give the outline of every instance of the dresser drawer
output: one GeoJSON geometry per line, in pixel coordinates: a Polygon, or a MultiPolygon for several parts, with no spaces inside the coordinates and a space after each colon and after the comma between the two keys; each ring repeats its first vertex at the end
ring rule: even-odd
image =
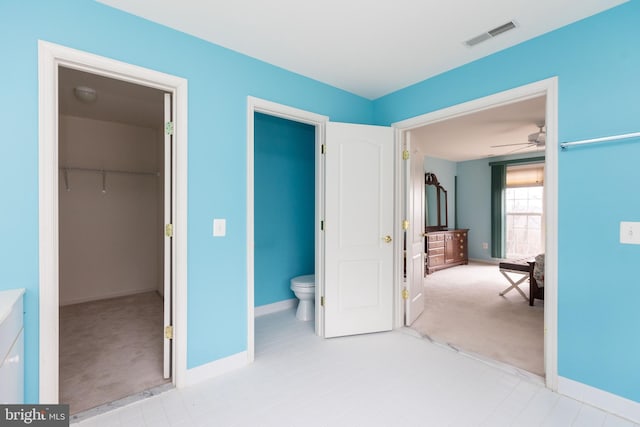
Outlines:
{"type": "Polygon", "coordinates": [[[427,247],[428,249],[444,247],[445,245],[444,239],[440,241],[430,242],[427,243],[427,247]]]}
{"type": "Polygon", "coordinates": [[[429,247],[428,252],[428,256],[444,255],[445,251],[444,245],[440,247],[436,247],[436,248],[429,247]]]}
{"type": "Polygon", "coordinates": [[[427,236],[427,241],[428,241],[430,245],[432,241],[433,242],[444,241],[444,234],[442,233],[435,233],[437,234],[428,233],[427,236]]]}

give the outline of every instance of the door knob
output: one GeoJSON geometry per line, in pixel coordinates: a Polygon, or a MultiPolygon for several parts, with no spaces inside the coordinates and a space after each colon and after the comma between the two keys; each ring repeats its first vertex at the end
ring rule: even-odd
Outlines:
{"type": "Polygon", "coordinates": [[[390,235],[386,235],[388,236],[383,237],[383,239],[386,243],[390,243],[392,241],[392,237],[390,235]]]}

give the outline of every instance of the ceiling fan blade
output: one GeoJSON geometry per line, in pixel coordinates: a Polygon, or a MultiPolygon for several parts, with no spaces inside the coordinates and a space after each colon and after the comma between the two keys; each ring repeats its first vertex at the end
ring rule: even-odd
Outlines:
{"type": "Polygon", "coordinates": [[[537,147],[534,145],[528,144],[528,146],[524,147],[517,148],[506,153],[505,153],[501,155],[506,155],[514,153],[525,150],[527,149],[537,147]]]}
{"type": "Polygon", "coordinates": [[[505,144],[489,146],[492,148],[501,147],[510,146],[525,145],[529,145],[532,143],[528,142],[524,142],[523,143],[505,144]]]}

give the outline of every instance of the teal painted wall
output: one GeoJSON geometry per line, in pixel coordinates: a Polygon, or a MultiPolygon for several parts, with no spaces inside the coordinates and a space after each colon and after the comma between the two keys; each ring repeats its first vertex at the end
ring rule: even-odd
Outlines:
{"type": "MultiPolygon", "coordinates": [[[[455,224],[455,213],[456,209],[455,194],[456,163],[447,160],[434,157],[425,156],[424,163],[425,172],[430,172],[435,173],[442,187],[447,191],[448,207],[448,228],[454,228],[455,224]]],[[[428,206],[428,215],[437,214],[437,210],[433,209],[433,206],[428,206]]]]}
{"type": "Polygon", "coordinates": [[[188,309],[187,366],[191,368],[246,350],[247,345],[246,242],[246,131],[247,95],[255,96],[328,116],[333,120],[368,124],[372,122],[372,105],[370,101],[304,77],[92,1],[4,0],[0,2],[0,47],[7,59],[6,66],[0,67],[0,80],[5,82],[0,107],[4,130],[0,145],[5,158],[0,173],[0,192],[3,198],[0,220],[5,226],[1,230],[0,263],[2,274],[0,289],[23,287],[27,289],[25,300],[25,334],[26,402],[38,402],[38,274],[38,82],[37,43],[40,39],[189,79],[188,142],[188,309]],[[227,237],[212,238],[211,227],[213,217],[227,219],[227,237]]]}
{"type": "Polygon", "coordinates": [[[289,287],[291,278],[301,274],[314,274],[315,156],[315,127],[267,115],[255,113],[255,188],[255,239],[255,273],[254,278],[255,306],[270,304],[296,297],[289,287]]]}
{"type": "MultiPolygon", "coordinates": [[[[640,256],[640,246],[619,244],[619,221],[640,221],[640,197],[636,197],[640,174],[637,161],[640,157],[640,142],[598,145],[559,152],[559,203],[558,352],[559,374],[564,377],[640,402],[640,370],[637,363],[640,358],[640,343],[638,339],[640,290],[637,267],[640,256]]],[[[640,131],[640,50],[637,45],[640,40],[640,1],[633,0],[618,7],[427,80],[374,101],[374,116],[377,124],[387,124],[554,76],[559,78],[559,141],[567,141],[640,131]]],[[[459,201],[463,198],[461,185],[459,201]]]]}
{"type": "MultiPolygon", "coordinates": [[[[457,163],[458,189],[458,219],[461,227],[470,229],[468,244],[469,258],[476,260],[495,261],[491,256],[491,194],[490,190],[491,180],[489,163],[497,161],[527,158],[532,155],[511,155],[474,160],[457,163]],[[488,249],[483,249],[482,243],[488,243],[488,249]]],[[[543,154],[537,153],[534,158],[543,154]]]]}

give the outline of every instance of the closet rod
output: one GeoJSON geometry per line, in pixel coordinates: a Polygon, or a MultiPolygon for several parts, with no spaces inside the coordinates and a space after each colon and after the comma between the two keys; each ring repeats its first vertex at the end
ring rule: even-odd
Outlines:
{"type": "Polygon", "coordinates": [[[624,139],[636,138],[640,137],[640,132],[611,136],[584,140],[561,143],[560,146],[563,149],[573,146],[583,145],[595,143],[623,140],[624,139]]]}
{"type": "Polygon", "coordinates": [[[133,171],[121,170],[101,169],[91,168],[69,167],[61,167],[59,168],[65,171],[65,172],[70,171],[92,172],[101,173],[116,173],[136,175],[147,175],[160,176],[160,172],[151,172],[133,171]]]}

